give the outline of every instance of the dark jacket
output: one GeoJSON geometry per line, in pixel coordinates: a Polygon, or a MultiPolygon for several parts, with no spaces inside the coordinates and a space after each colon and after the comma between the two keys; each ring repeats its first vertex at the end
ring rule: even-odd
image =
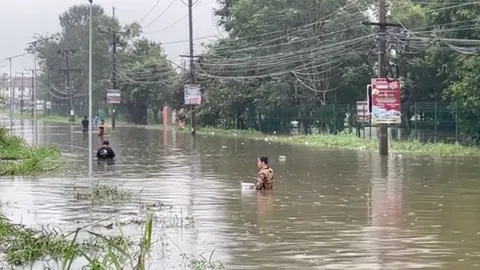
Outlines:
{"type": "Polygon", "coordinates": [[[81,123],[82,123],[82,128],[83,126],[82,130],[84,131],[88,131],[89,121],[90,120],[84,119],[83,119],[81,123]]]}
{"type": "Polygon", "coordinates": [[[97,154],[97,158],[100,159],[111,159],[115,158],[115,154],[112,148],[108,146],[102,146],[102,147],[98,149],[97,154]]]}

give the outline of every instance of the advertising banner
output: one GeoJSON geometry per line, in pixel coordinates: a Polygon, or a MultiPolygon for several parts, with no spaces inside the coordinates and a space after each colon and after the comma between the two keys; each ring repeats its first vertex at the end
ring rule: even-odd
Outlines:
{"type": "Polygon", "coordinates": [[[393,81],[389,82],[386,78],[372,78],[371,82],[372,88],[372,124],[401,124],[401,98],[400,81],[398,80],[393,81]]]}

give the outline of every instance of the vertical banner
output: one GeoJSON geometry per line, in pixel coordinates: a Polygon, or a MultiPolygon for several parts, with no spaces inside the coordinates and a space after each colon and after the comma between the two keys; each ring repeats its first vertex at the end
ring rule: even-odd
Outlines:
{"type": "Polygon", "coordinates": [[[370,115],[368,107],[368,101],[357,101],[356,106],[357,122],[362,123],[369,123],[370,121],[370,115]]]}
{"type": "Polygon", "coordinates": [[[372,88],[372,124],[401,124],[401,99],[400,80],[389,81],[385,78],[372,78],[371,82],[372,88]]]}

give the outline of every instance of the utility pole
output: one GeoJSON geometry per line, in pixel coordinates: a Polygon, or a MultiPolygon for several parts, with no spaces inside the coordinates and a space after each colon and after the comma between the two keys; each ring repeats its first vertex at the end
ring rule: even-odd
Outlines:
{"type": "MultiPolygon", "coordinates": [[[[112,88],[117,91],[116,78],[116,50],[118,42],[117,41],[117,31],[112,31],[113,40],[112,47],[113,45],[112,52],[112,65],[113,63],[112,72],[112,88]]],[[[115,128],[116,122],[116,104],[112,104],[112,116],[111,114],[112,122],[112,130],[116,129],[115,128]]],[[[114,20],[115,18],[115,7],[112,7],[112,16],[114,20]]]]}
{"type": "MultiPolygon", "coordinates": [[[[193,36],[193,0],[188,0],[188,6],[189,28],[189,47],[190,69],[190,83],[193,84],[195,83],[195,70],[194,57],[193,36]]],[[[192,136],[196,136],[196,116],[195,105],[191,105],[191,128],[192,128],[191,132],[192,136]]]]}
{"type": "MultiPolygon", "coordinates": [[[[190,62],[190,71],[189,75],[190,79],[190,84],[195,84],[196,80],[195,79],[195,67],[194,58],[199,57],[194,55],[193,36],[193,0],[188,0],[188,7],[189,29],[189,55],[180,55],[180,57],[185,57],[189,58],[190,62]]],[[[196,116],[195,105],[190,105],[191,113],[191,117],[190,121],[191,127],[191,132],[192,136],[196,136],[196,116]]]]}
{"type": "MultiPolygon", "coordinates": [[[[386,77],[386,71],[385,67],[386,61],[386,24],[385,26],[386,20],[386,0],[379,0],[379,6],[378,4],[379,14],[379,45],[378,68],[378,78],[386,77]]],[[[379,139],[379,154],[382,156],[388,156],[388,125],[384,124],[380,124],[378,133],[379,139]]]]}
{"type": "MultiPolygon", "coordinates": [[[[20,108],[21,114],[23,117],[23,111],[24,113],[23,107],[24,109],[24,75],[27,73],[23,72],[18,72],[16,73],[21,75],[21,91],[20,108]]],[[[32,76],[32,80],[33,82],[33,78],[32,76]]]]}
{"type": "Polygon", "coordinates": [[[27,71],[32,72],[32,81],[31,100],[32,104],[33,102],[33,107],[31,109],[31,116],[33,119],[34,115],[34,111],[36,107],[34,96],[35,86],[35,79],[34,81],[35,73],[35,69],[24,69],[27,71]]]}
{"type": "Polygon", "coordinates": [[[24,54],[20,54],[22,55],[18,55],[6,58],[9,62],[10,78],[10,122],[10,133],[13,134],[13,121],[14,103],[14,92],[15,94],[14,87],[14,81],[12,75],[12,59],[24,56],[24,54]]]}
{"type": "MultiPolygon", "coordinates": [[[[387,74],[386,63],[387,65],[386,52],[387,45],[386,42],[386,37],[387,27],[391,26],[396,27],[402,27],[398,24],[386,23],[386,0],[379,0],[378,5],[378,23],[372,22],[362,22],[362,24],[367,25],[374,25],[379,27],[378,50],[379,48],[378,61],[378,71],[377,78],[386,78],[387,74]]],[[[388,156],[388,124],[380,124],[378,133],[379,143],[379,154],[382,156],[388,156]]]]}
{"type": "MultiPolygon", "coordinates": [[[[117,88],[117,79],[116,64],[116,60],[117,46],[122,45],[122,42],[119,41],[119,33],[124,33],[128,34],[130,30],[129,29],[124,32],[118,31],[109,27],[107,29],[101,28],[99,30],[100,33],[104,33],[111,34],[112,36],[112,40],[111,44],[112,46],[112,90],[120,90],[118,89],[117,88]]],[[[112,105],[111,122],[112,120],[112,130],[114,130],[116,126],[116,105],[114,102],[112,105]]],[[[112,7],[112,18],[115,19],[115,7],[112,7]]]]}
{"type": "Polygon", "coordinates": [[[67,91],[68,89],[69,103],[69,121],[71,122],[75,122],[74,104],[73,101],[73,87],[71,83],[71,75],[70,77],[71,72],[81,72],[81,69],[74,69],[70,68],[69,62],[69,58],[76,52],[76,50],[66,49],[68,50],[60,49],[62,50],[58,50],[57,54],[62,54],[65,58],[66,69],[62,69],[60,73],[66,74],[66,80],[65,87],[67,91]]]}

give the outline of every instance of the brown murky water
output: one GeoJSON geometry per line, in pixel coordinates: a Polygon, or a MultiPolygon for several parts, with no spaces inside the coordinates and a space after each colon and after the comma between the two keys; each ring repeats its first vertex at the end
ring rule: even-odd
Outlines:
{"type": "MultiPolygon", "coordinates": [[[[103,181],[110,183],[123,183],[126,188],[141,191],[141,199],[173,205],[177,215],[194,217],[195,225],[161,237],[170,239],[168,247],[158,245],[151,269],[184,269],[182,253],[194,256],[203,253],[207,258],[214,249],[213,258],[222,262],[227,269],[369,269],[453,269],[457,270],[480,269],[480,184],[478,179],[479,159],[448,159],[394,155],[382,160],[376,153],[291,146],[259,141],[199,135],[196,139],[184,134],[134,128],[119,128],[108,137],[118,154],[117,164],[110,166],[94,164],[95,175],[103,181]],[[258,193],[239,189],[241,181],[253,181],[256,171],[256,158],[260,155],[268,155],[276,174],[276,186],[273,192],[258,193]],[[280,154],[288,158],[283,163],[278,160],[280,154]]],[[[87,138],[79,132],[80,128],[57,124],[39,128],[38,142],[59,145],[75,165],[70,177],[33,179],[23,178],[3,178],[0,183],[0,196],[4,212],[14,221],[33,226],[52,224],[68,230],[112,214],[118,215],[139,210],[134,203],[91,207],[88,202],[77,202],[69,192],[73,185],[89,185],[88,180],[82,178],[87,170],[87,138]]],[[[16,133],[32,141],[32,128],[16,122],[16,133]]],[[[140,229],[133,226],[126,229],[127,234],[139,235],[140,229]]]]}

